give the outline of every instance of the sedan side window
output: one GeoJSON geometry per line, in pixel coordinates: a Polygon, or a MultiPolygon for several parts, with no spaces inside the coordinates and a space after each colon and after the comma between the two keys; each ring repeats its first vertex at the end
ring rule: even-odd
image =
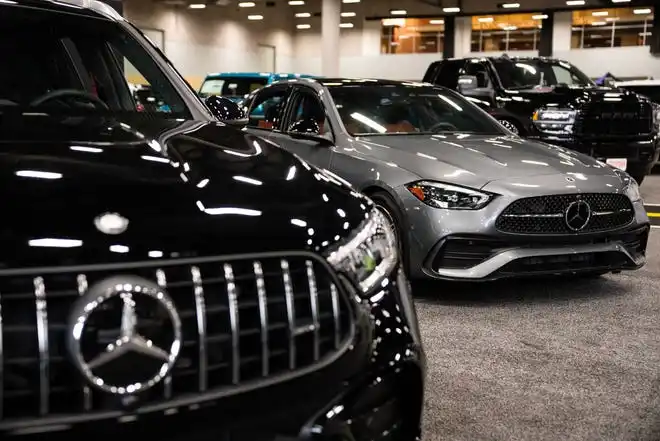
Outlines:
{"type": "Polygon", "coordinates": [[[325,134],[330,132],[330,125],[327,119],[325,109],[321,101],[312,93],[305,90],[301,90],[292,115],[292,123],[308,119],[314,120],[319,126],[320,134],[325,134]]]}
{"type": "Polygon", "coordinates": [[[269,90],[256,96],[251,105],[248,115],[249,121],[247,127],[256,128],[266,130],[272,130],[278,128],[279,123],[282,119],[287,92],[288,93],[286,89],[279,89],[275,90],[269,90]]]}

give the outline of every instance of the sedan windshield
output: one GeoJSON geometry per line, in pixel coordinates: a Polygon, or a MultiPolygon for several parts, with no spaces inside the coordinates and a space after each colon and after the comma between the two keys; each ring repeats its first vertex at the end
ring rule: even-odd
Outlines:
{"type": "Polygon", "coordinates": [[[562,61],[551,61],[536,59],[529,59],[513,60],[502,58],[493,60],[493,64],[497,72],[503,87],[509,89],[527,89],[537,87],[564,85],[576,87],[589,87],[594,85],[592,81],[583,73],[572,65],[562,61]]]}
{"type": "Polygon", "coordinates": [[[335,103],[345,127],[351,135],[427,134],[454,132],[480,134],[503,134],[502,128],[483,111],[457,94],[441,88],[414,85],[366,83],[358,83],[326,84],[335,103]]]}
{"type": "Polygon", "coordinates": [[[200,96],[206,97],[212,95],[216,95],[228,97],[237,96],[242,97],[266,85],[268,81],[268,77],[226,77],[210,77],[205,80],[200,89],[200,96]]]}
{"type": "Polygon", "coordinates": [[[86,12],[63,7],[61,11],[13,6],[3,6],[0,2],[0,49],[4,60],[11,60],[6,68],[0,69],[0,113],[17,112],[35,112],[58,115],[121,115],[137,113],[162,117],[185,117],[189,115],[188,108],[153,56],[146,50],[147,40],[141,42],[118,23],[86,12]]]}

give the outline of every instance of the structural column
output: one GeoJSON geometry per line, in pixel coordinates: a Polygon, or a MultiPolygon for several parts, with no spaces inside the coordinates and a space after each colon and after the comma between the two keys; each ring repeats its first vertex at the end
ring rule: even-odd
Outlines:
{"type": "Polygon", "coordinates": [[[341,4],[341,0],[322,0],[322,17],[321,65],[322,75],[329,77],[339,77],[340,53],[340,30],[339,26],[340,22],[341,4]]]}

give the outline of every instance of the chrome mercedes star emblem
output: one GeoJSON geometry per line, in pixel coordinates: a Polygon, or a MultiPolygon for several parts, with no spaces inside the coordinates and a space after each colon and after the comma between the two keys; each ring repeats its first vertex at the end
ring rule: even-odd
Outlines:
{"type": "Polygon", "coordinates": [[[585,228],[589,222],[592,214],[591,207],[586,201],[579,200],[572,203],[567,208],[565,212],[565,221],[567,226],[574,231],[579,231],[585,228]]]}
{"type": "Polygon", "coordinates": [[[180,353],[182,338],[181,321],[173,302],[164,290],[153,283],[138,277],[122,276],[107,279],[91,287],[75,304],[71,316],[68,348],[75,365],[90,384],[100,390],[117,395],[130,395],[151,388],[168,376],[180,353]],[[167,345],[161,341],[161,347],[147,336],[141,335],[139,331],[139,316],[137,311],[139,305],[151,315],[162,318],[156,328],[166,334],[167,345]],[[117,328],[119,324],[119,335],[106,344],[104,349],[98,351],[98,336],[106,334],[117,328]],[[86,340],[92,339],[92,350],[86,340]],[[144,373],[145,366],[149,366],[149,371],[144,373]]]}

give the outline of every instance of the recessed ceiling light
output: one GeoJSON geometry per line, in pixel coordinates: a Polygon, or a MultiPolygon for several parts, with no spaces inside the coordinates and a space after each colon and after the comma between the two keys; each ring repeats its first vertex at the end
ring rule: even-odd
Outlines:
{"type": "Polygon", "coordinates": [[[566,3],[566,5],[571,6],[578,6],[585,5],[585,1],[583,0],[567,0],[566,3]]]}
{"type": "Polygon", "coordinates": [[[297,27],[295,28],[300,29],[310,29],[311,27],[311,25],[309,24],[299,24],[295,26],[297,27]]]}
{"type": "Polygon", "coordinates": [[[604,21],[610,22],[617,21],[621,18],[617,17],[608,17],[604,19],[606,20],[604,21]]]}
{"type": "Polygon", "coordinates": [[[238,6],[243,8],[254,7],[256,4],[253,2],[241,2],[237,4],[239,5],[238,6]]]}
{"type": "Polygon", "coordinates": [[[406,15],[407,13],[407,11],[402,9],[392,9],[394,10],[390,10],[390,14],[393,15],[406,15]]]}
{"type": "Polygon", "coordinates": [[[42,171],[34,170],[18,170],[15,174],[20,177],[24,177],[42,179],[60,179],[63,175],[60,173],[42,171]]]}
{"type": "Polygon", "coordinates": [[[505,30],[510,31],[517,30],[517,27],[515,26],[506,26],[502,28],[505,30]]]}
{"type": "Polygon", "coordinates": [[[479,19],[478,17],[478,22],[485,23],[489,22],[493,22],[494,20],[494,18],[492,17],[480,17],[479,19]]]}
{"type": "Polygon", "coordinates": [[[604,21],[596,21],[591,23],[593,27],[594,26],[602,26],[606,24],[606,22],[604,21]]]}
{"type": "Polygon", "coordinates": [[[549,16],[545,14],[541,14],[539,15],[533,15],[532,18],[534,20],[541,20],[549,18],[547,17],[549,16]]]}
{"type": "Polygon", "coordinates": [[[644,14],[651,14],[652,12],[652,10],[648,8],[644,8],[642,9],[634,9],[633,13],[639,15],[644,14]]]}
{"type": "Polygon", "coordinates": [[[290,0],[288,3],[289,5],[294,6],[300,6],[305,4],[304,0],[290,0]]]}
{"type": "Polygon", "coordinates": [[[433,19],[429,21],[429,24],[444,24],[444,20],[442,19],[433,19]]]}
{"type": "Polygon", "coordinates": [[[352,23],[340,23],[339,26],[341,28],[353,28],[354,26],[354,24],[352,23]]]}
{"type": "Polygon", "coordinates": [[[608,15],[608,11],[594,11],[593,13],[592,11],[592,16],[606,16],[608,15]]]}
{"type": "Polygon", "coordinates": [[[505,3],[500,6],[503,8],[508,9],[512,9],[519,8],[521,4],[517,3],[505,3]]]}
{"type": "Polygon", "coordinates": [[[456,13],[460,12],[460,7],[445,7],[444,9],[443,7],[443,12],[450,13],[456,13]]]}
{"type": "Polygon", "coordinates": [[[342,2],[346,4],[353,3],[358,3],[361,1],[359,0],[342,0],[342,2]]]}
{"type": "Polygon", "coordinates": [[[612,3],[627,3],[631,1],[632,0],[612,0],[612,3]]]}
{"type": "Polygon", "coordinates": [[[248,20],[257,21],[257,20],[261,20],[263,19],[263,15],[248,15],[248,20]]]}
{"type": "Polygon", "coordinates": [[[190,4],[189,7],[191,9],[202,9],[206,8],[206,4],[200,3],[196,4],[190,4]]]}
{"type": "Polygon", "coordinates": [[[355,17],[356,15],[356,13],[354,12],[343,12],[339,15],[341,15],[341,17],[355,17]]]}
{"type": "Polygon", "coordinates": [[[296,12],[295,17],[300,18],[307,18],[311,17],[311,13],[305,12],[301,13],[297,13],[296,12]]]}

